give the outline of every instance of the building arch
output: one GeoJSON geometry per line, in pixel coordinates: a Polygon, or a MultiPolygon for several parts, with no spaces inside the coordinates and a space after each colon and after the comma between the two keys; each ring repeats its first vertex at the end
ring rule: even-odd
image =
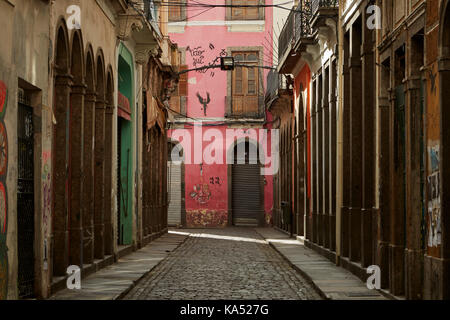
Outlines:
{"type": "Polygon", "coordinates": [[[92,264],[94,257],[94,190],[95,186],[94,179],[94,150],[96,98],[96,63],[93,49],[90,43],[86,45],[85,54],[85,76],[86,92],[84,104],[84,116],[83,123],[84,127],[83,144],[84,148],[83,155],[83,238],[83,262],[86,264],[92,264]]]}
{"type": "Polygon", "coordinates": [[[105,175],[104,169],[105,157],[105,118],[106,102],[105,98],[106,90],[106,83],[105,68],[103,50],[99,48],[96,55],[96,92],[95,115],[95,133],[94,172],[94,180],[95,184],[94,193],[94,257],[97,259],[103,259],[105,255],[104,231],[105,227],[104,223],[105,207],[105,188],[103,183],[105,175]]]}
{"type": "Polygon", "coordinates": [[[78,213],[82,211],[82,182],[83,158],[83,122],[84,100],[86,92],[86,87],[84,77],[84,48],[81,30],[73,30],[70,47],[71,57],[70,71],[72,79],[70,98],[68,121],[69,129],[69,139],[68,143],[69,149],[69,179],[67,186],[68,200],[68,215],[69,223],[68,227],[69,237],[69,263],[72,265],[83,265],[83,251],[82,244],[83,234],[82,217],[78,213]]]}
{"type": "Polygon", "coordinates": [[[118,61],[118,116],[117,120],[118,136],[117,135],[118,143],[117,155],[118,161],[118,211],[117,224],[119,228],[118,233],[118,243],[122,245],[132,244],[132,224],[133,222],[131,213],[133,208],[133,177],[132,170],[133,166],[132,155],[134,153],[133,142],[133,129],[135,97],[134,82],[134,60],[132,55],[126,46],[120,44],[118,48],[119,52],[118,61]]]}
{"type": "Polygon", "coordinates": [[[228,225],[245,226],[264,226],[265,221],[264,198],[264,194],[265,176],[261,175],[264,161],[264,153],[259,152],[261,145],[252,138],[247,136],[238,138],[227,148],[228,180],[228,225]],[[245,151],[245,159],[239,152],[244,149],[245,151]],[[243,195],[247,199],[240,199],[243,195]]]}
{"type": "Polygon", "coordinates": [[[71,37],[70,46],[71,57],[70,58],[71,63],[70,66],[70,72],[73,77],[74,84],[84,84],[85,68],[85,56],[83,50],[84,50],[83,39],[81,30],[74,30],[71,37]]]}
{"type": "Polygon", "coordinates": [[[114,103],[114,80],[113,71],[111,65],[108,65],[106,79],[106,98],[105,127],[105,149],[104,160],[105,158],[104,167],[104,185],[105,191],[104,195],[105,199],[104,211],[105,235],[105,254],[109,255],[113,254],[114,242],[113,217],[113,200],[111,192],[113,184],[113,128],[113,118],[115,101],[114,103]]]}
{"type": "Polygon", "coordinates": [[[60,18],[60,19],[56,26],[55,43],[55,66],[54,64],[55,70],[55,74],[66,74],[69,72],[70,64],[70,54],[69,37],[68,32],[64,18],[60,18]]]}
{"type": "Polygon", "coordinates": [[[68,189],[67,191],[68,181],[66,171],[69,164],[69,160],[67,152],[69,140],[67,132],[68,125],[67,120],[67,114],[69,110],[72,81],[72,77],[70,74],[70,54],[69,37],[64,19],[60,19],[56,27],[55,42],[54,86],[53,91],[54,100],[53,103],[53,110],[56,122],[53,128],[53,151],[52,155],[53,177],[53,213],[52,217],[53,235],[53,261],[52,270],[53,276],[64,276],[66,273],[66,269],[69,264],[68,255],[68,189]],[[63,188],[55,186],[65,186],[63,188]]]}

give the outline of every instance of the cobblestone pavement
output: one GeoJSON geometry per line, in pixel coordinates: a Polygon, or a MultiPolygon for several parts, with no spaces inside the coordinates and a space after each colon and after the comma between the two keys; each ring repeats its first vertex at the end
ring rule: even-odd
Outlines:
{"type": "Polygon", "coordinates": [[[303,277],[293,268],[251,228],[225,228],[227,229],[189,230],[184,229],[174,232],[187,232],[191,235],[179,248],[174,251],[154,269],[134,288],[123,299],[140,300],[216,300],[224,299],[235,300],[317,300],[321,298],[303,277]]]}

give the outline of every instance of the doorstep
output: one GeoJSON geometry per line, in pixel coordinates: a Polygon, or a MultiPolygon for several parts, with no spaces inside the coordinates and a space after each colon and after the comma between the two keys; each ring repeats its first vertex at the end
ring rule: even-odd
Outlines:
{"type": "Polygon", "coordinates": [[[307,247],[295,238],[291,238],[284,233],[271,228],[257,228],[256,231],[276,250],[297,270],[309,281],[323,298],[331,300],[386,300],[386,297],[376,290],[369,290],[364,282],[344,268],[337,266],[321,255],[313,250],[307,247]]]}
{"type": "Polygon", "coordinates": [[[106,267],[101,270],[82,279],[80,290],[70,290],[66,288],[58,292],[49,298],[52,300],[117,300],[123,297],[144,277],[173,251],[186,240],[187,236],[169,233],[163,235],[143,248],[121,258],[119,258],[117,262],[106,267]]]}

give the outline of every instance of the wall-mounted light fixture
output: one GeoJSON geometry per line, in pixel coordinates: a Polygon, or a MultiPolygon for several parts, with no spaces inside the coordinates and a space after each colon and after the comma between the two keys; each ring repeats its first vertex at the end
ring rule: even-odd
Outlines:
{"type": "Polygon", "coordinates": [[[221,57],[221,70],[227,71],[232,70],[234,70],[234,58],[232,57],[221,57]]]}

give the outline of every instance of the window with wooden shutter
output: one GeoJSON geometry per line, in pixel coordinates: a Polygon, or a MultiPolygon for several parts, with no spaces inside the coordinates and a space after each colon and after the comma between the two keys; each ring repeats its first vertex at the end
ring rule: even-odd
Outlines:
{"type": "Polygon", "coordinates": [[[186,1],[184,0],[171,0],[168,6],[168,13],[169,17],[168,18],[169,22],[177,22],[185,20],[186,5],[186,1]]]}
{"type": "MultiPolygon", "coordinates": [[[[184,73],[180,75],[180,77],[178,85],[178,95],[181,96],[187,96],[187,94],[188,82],[187,84],[188,73],[184,73]]],[[[180,67],[180,72],[188,69],[187,65],[183,65],[181,66],[180,67]]]]}
{"type": "MultiPolygon", "coordinates": [[[[169,104],[170,105],[170,109],[176,113],[182,113],[181,102],[182,101],[181,97],[186,97],[188,93],[188,88],[187,90],[188,84],[187,80],[188,76],[188,73],[184,73],[180,75],[179,81],[175,91],[172,93],[169,104]]],[[[188,69],[187,65],[184,65],[180,66],[179,71],[187,70],[188,69]]]]}
{"type": "Polygon", "coordinates": [[[231,7],[231,20],[256,20],[263,19],[264,13],[263,15],[264,9],[263,7],[258,7],[258,5],[263,5],[265,1],[259,0],[229,0],[228,3],[235,7],[231,7]],[[253,6],[251,7],[238,7],[240,6],[253,6]]]}
{"type": "MultiPolygon", "coordinates": [[[[236,115],[252,113],[258,113],[259,108],[258,101],[259,93],[258,68],[236,67],[232,76],[232,114],[236,115]]],[[[233,54],[236,64],[253,65],[258,66],[258,52],[234,52],[233,54]]]]}

